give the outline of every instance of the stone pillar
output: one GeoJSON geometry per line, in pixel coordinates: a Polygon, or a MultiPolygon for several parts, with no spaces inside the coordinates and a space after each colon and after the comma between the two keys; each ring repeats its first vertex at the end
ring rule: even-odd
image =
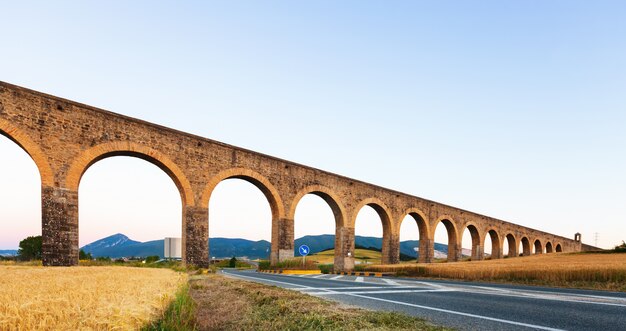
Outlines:
{"type": "Polygon", "coordinates": [[[184,263],[188,265],[194,265],[200,267],[208,267],[209,263],[208,222],[208,208],[197,207],[193,206],[185,206],[183,209],[183,238],[182,242],[183,258],[184,263]]]}
{"type": "Polygon", "coordinates": [[[78,238],[78,195],[77,191],[72,191],[58,187],[42,186],[42,258],[44,266],[74,266],[78,264],[79,257],[78,238]]]}
{"type": "Polygon", "coordinates": [[[383,242],[382,259],[381,264],[397,264],[401,261],[399,260],[400,250],[400,240],[399,235],[388,235],[389,239],[385,240],[383,237],[383,242]],[[386,252],[385,250],[386,247],[386,252]]]}
{"type": "Polygon", "coordinates": [[[279,219],[273,222],[271,250],[270,260],[272,265],[274,265],[278,262],[294,258],[294,220],[290,219],[279,219]]]}
{"type": "Polygon", "coordinates": [[[419,245],[419,255],[418,262],[421,263],[432,263],[434,259],[434,243],[432,239],[422,239],[420,236],[419,245]]]}
{"type": "Polygon", "coordinates": [[[335,272],[346,272],[354,270],[354,260],[355,238],[355,229],[346,227],[337,227],[335,237],[335,246],[334,269],[335,272]]]}
{"type": "Polygon", "coordinates": [[[462,256],[462,252],[460,242],[454,241],[449,240],[448,247],[448,262],[456,262],[461,260],[462,256]]]}
{"type": "Polygon", "coordinates": [[[472,254],[471,259],[474,261],[479,261],[484,259],[484,248],[483,246],[479,244],[480,245],[475,245],[472,250],[472,254]]]}
{"type": "Polygon", "coordinates": [[[503,239],[499,237],[494,241],[492,241],[492,248],[491,258],[494,259],[502,259],[504,256],[503,248],[504,248],[503,244],[503,240],[506,240],[506,238],[503,239]],[[497,243],[497,246],[493,244],[494,242],[497,243]]]}
{"type": "MultiPolygon", "coordinates": [[[[509,246],[508,257],[510,258],[519,256],[519,243],[517,242],[515,242],[512,246],[509,241],[509,246]]],[[[504,240],[509,240],[507,239],[506,239],[504,240]]]]}

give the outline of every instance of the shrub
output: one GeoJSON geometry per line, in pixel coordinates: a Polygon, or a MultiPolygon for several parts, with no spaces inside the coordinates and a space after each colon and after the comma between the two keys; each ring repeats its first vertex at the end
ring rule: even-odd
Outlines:
{"type": "Polygon", "coordinates": [[[324,274],[328,274],[332,272],[334,267],[333,264],[319,264],[318,267],[321,271],[324,274]]]}
{"type": "Polygon", "coordinates": [[[42,236],[30,236],[19,242],[18,258],[23,261],[37,260],[41,260],[42,252],[42,236]]]}

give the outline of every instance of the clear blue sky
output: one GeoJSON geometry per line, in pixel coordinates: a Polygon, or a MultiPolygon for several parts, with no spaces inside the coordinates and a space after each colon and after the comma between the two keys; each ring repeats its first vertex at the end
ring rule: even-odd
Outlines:
{"type": "MultiPolygon", "coordinates": [[[[305,164],[568,237],[579,231],[589,244],[598,231],[600,247],[610,247],[626,239],[626,5],[621,1],[388,1],[244,2],[71,2],[21,1],[2,4],[0,70],[1,80],[305,164]]],[[[81,244],[119,231],[141,240],[155,239],[167,235],[180,235],[180,201],[171,180],[145,161],[115,158],[93,165],[81,184],[81,244]],[[116,196],[113,191],[122,184],[129,196],[116,196]]],[[[0,139],[0,177],[0,248],[16,247],[22,224],[39,227],[38,181],[24,186],[33,176],[32,162],[4,138],[0,139]]],[[[222,183],[217,201],[212,201],[211,236],[269,238],[269,208],[260,194],[245,183],[222,183]]],[[[310,197],[296,222],[296,235],[333,232],[332,218],[324,204],[310,197]]],[[[382,234],[374,215],[366,214],[357,224],[357,234],[382,234]]],[[[413,235],[407,224],[402,240],[413,235]]]]}

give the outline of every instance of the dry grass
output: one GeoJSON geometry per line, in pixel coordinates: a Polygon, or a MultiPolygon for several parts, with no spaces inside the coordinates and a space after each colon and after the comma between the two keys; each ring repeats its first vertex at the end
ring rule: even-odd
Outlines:
{"type": "Polygon", "coordinates": [[[133,268],[123,267],[91,267],[51,268],[9,265],[1,265],[0,273],[0,330],[122,330],[137,329],[160,317],[172,300],[176,292],[186,281],[187,275],[164,269],[133,268]]]}
{"type": "MultiPolygon", "coordinates": [[[[355,261],[363,264],[367,263],[372,264],[380,264],[381,260],[382,253],[377,251],[364,249],[355,249],[354,254],[355,261]]],[[[321,264],[330,264],[334,263],[334,249],[331,249],[314,254],[307,257],[307,260],[311,260],[321,264]]]]}
{"type": "Polygon", "coordinates": [[[396,313],[368,311],[360,309],[346,307],[336,303],[293,291],[271,286],[228,278],[216,274],[191,278],[191,294],[196,306],[196,325],[201,330],[444,330],[429,324],[422,320],[396,313]]]}
{"type": "Polygon", "coordinates": [[[400,275],[424,277],[459,279],[471,281],[493,281],[540,285],[585,288],[622,291],[626,291],[626,254],[547,254],[524,257],[482,261],[460,262],[452,263],[384,265],[367,267],[371,271],[396,272],[400,275]]]}

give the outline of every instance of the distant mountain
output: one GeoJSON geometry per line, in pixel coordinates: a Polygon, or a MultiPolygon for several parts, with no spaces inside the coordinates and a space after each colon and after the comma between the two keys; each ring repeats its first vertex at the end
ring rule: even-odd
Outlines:
{"type": "Polygon", "coordinates": [[[237,256],[245,256],[251,259],[259,259],[257,258],[265,259],[269,258],[271,243],[265,240],[253,241],[242,239],[218,238],[210,238],[209,243],[209,252],[211,257],[222,258],[237,256]]]}
{"type": "Polygon", "coordinates": [[[6,257],[13,256],[17,255],[17,250],[0,250],[0,256],[6,257]]]}
{"type": "MultiPolygon", "coordinates": [[[[125,248],[133,245],[142,244],[141,242],[135,241],[122,234],[118,233],[105,238],[99,240],[87,245],[80,248],[87,253],[91,253],[94,257],[101,256],[109,256],[113,257],[113,255],[120,254],[124,251],[124,254],[126,254],[125,248]]],[[[128,255],[120,255],[122,256],[126,256],[128,255]]]]}
{"type": "MultiPolygon", "coordinates": [[[[143,242],[134,241],[122,234],[115,234],[82,247],[86,253],[90,253],[95,257],[102,257],[107,256],[113,258],[137,256],[142,257],[153,255],[164,256],[164,245],[163,240],[158,240],[143,242]]],[[[217,238],[209,238],[209,253],[211,257],[224,258],[235,256],[240,257],[245,256],[251,259],[265,259],[269,257],[271,243],[265,240],[255,241],[243,239],[217,238]]],[[[334,235],[303,236],[295,240],[295,247],[294,256],[299,256],[298,247],[304,244],[308,245],[312,254],[334,248],[335,239],[334,235]]],[[[382,246],[382,238],[355,236],[355,246],[362,248],[372,248],[379,251],[382,246]]],[[[414,248],[419,246],[419,241],[409,240],[400,243],[400,252],[415,259],[418,255],[414,248]]],[[[435,243],[435,258],[445,258],[447,253],[447,245],[435,243]]],[[[466,256],[466,250],[462,253],[466,256]]]]}

